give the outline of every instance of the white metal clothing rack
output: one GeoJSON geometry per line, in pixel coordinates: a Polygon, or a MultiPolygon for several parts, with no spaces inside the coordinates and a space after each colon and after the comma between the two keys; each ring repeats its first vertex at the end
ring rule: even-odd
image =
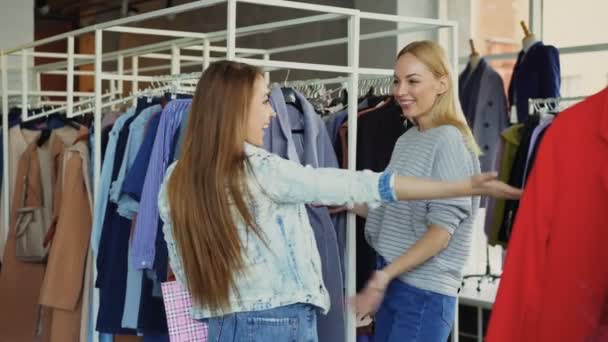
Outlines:
{"type": "MultiPolygon", "coordinates": [[[[203,71],[215,58],[211,58],[211,52],[225,53],[225,59],[247,63],[261,67],[267,72],[282,69],[294,69],[347,74],[339,83],[347,82],[349,94],[358,94],[360,78],[393,76],[393,69],[364,68],[359,65],[360,42],[405,33],[442,29],[449,29],[449,46],[444,47],[449,51],[450,61],[454,71],[458,70],[457,23],[452,21],[372,13],[351,9],[280,0],[202,0],[99,24],[2,51],[0,57],[3,122],[8,122],[8,96],[21,96],[23,121],[29,119],[26,105],[30,95],[65,96],[65,111],[69,117],[83,113],[74,107],[87,101],[75,101],[75,97],[88,97],[92,99],[95,126],[100,128],[105,97],[124,93],[123,82],[131,82],[133,94],[138,94],[140,82],[156,82],[160,77],[139,75],[144,72],[168,70],[174,81],[178,81],[182,66],[200,65],[203,71]],[[347,37],[272,49],[246,49],[237,47],[236,38],[280,30],[294,26],[346,19],[348,31],[347,37]],[[226,20],[226,30],[208,33],[152,29],[132,26],[146,20],[205,8],[227,3],[226,20]],[[242,3],[285,8],[314,12],[319,14],[299,18],[237,28],[236,16],[238,4],[242,3]],[[282,53],[334,45],[346,43],[348,56],[346,65],[334,65],[283,61],[270,58],[282,53]],[[177,38],[166,42],[158,43],[107,53],[103,51],[103,32],[117,32],[133,34],[154,35],[177,38]],[[49,93],[41,90],[39,79],[42,73],[67,75],[66,92],[49,93]],[[372,20],[402,24],[409,27],[394,30],[365,34],[360,33],[361,20],[372,20]],[[7,59],[14,56],[21,57],[21,74],[22,84],[20,90],[9,90],[7,59]],[[91,55],[76,54],[74,50],[74,38],[87,33],[95,33],[95,53],[91,55]],[[94,93],[75,92],[73,79],[75,75],[95,76],[94,93]],[[67,53],[63,54],[32,52],[34,48],[65,39],[68,43],[67,53]],[[28,67],[28,57],[35,56],[43,57],[63,58],[67,61],[28,67]],[[139,69],[138,64],[139,58],[151,58],[169,61],[171,64],[139,69]],[[34,91],[29,89],[27,80],[29,72],[35,75],[37,87],[34,91]],[[90,63],[94,64],[94,71],[76,71],[76,67],[90,63]],[[105,70],[102,62],[116,61],[116,70],[105,70]],[[201,52],[200,56],[181,55],[181,49],[201,52]],[[124,58],[131,58],[132,69],[124,70],[124,58]],[[112,91],[108,94],[103,93],[103,82],[109,82],[112,91]],[[169,50],[170,54],[159,53],[169,50]]],[[[350,214],[347,221],[346,278],[346,296],[355,295],[356,263],[355,215],[350,214]]],[[[98,192],[101,167],[101,130],[96,129],[94,133],[95,148],[94,155],[94,190],[98,192]]],[[[4,143],[4,188],[9,189],[8,140],[8,124],[2,126],[4,143]]],[[[357,130],[357,96],[348,96],[348,125],[352,130],[357,130]]],[[[356,170],[356,135],[348,135],[348,169],[356,170]]],[[[356,341],[355,316],[349,311],[347,315],[346,334],[348,342],[356,341]]],[[[9,225],[9,191],[4,191],[5,226],[9,225]]],[[[94,301],[93,313],[98,310],[94,301]]],[[[456,333],[453,341],[459,340],[456,333]]]]}
{"type": "Polygon", "coordinates": [[[545,98],[529,99],[529,114],[540,113],[546,112],[549,113],[557,113],[564,109],[563,106],[566,102],[577,102],[583,100],[587,98],[587,96],[578,96],[574,97],[565,97],[545,98]]]}

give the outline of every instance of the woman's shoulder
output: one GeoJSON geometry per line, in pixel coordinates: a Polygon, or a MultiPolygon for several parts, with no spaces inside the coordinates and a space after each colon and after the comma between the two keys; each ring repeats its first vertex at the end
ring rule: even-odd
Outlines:
{"type": "Polygon", "coordinates": [[[434,133],[434,138],[436,149],[441,150],[453,155],[467,156],[469,153],[465,136],[456,126],[447,124],[445,125],[439,126],[433,129],[434,133]]]}
{"type": "Polygon", "coordinates": [[[464,137],[458,128],[452,125],[444,124],[421,132],[415,127],[412,128],[405,132],[399,139],[400,143],[409,144],[413,142],[419,142],[431,147],[431,146],[440,147],[447,144],[459,144],[460,142],[464,143],[464,137]]]}
{"type": "Polygon", "coordinates": [[[456,126],[449,124],[438,126],[432,129],[433,140],[436,142],[436,146],[444,148],[446,147],[457,148],[466,146],[466,140],[464,135],[456,126]]]}
{"type": "Polygon", "coordinates": [[[169,179],[173,172],[179,161],[180,160],[177,160],[172,163],[171,163],[167,169],[165,174],[164,179],[165,182],[169,179]]]}
{"type": "Polygon", "coordinates": [[[433,130],[439,139],[443,139],[446,141],[450,141],[454,142],[463,139],[464,137],[460,130],[456,126],[449,124],[446,124],[435,127],[433,130]]]}
{"type": "Polygon", "coordinates": [[[286,161],[278,155],[270,152],[263,148],[258,146],[253,145],[246,143],[244,151],[248,162],[247,164],[255,171],[270,169],[280,168],[286,161]]]}
{"type": "Polygon", "coordinates": [[[272,154],[263,148],[247,143],[245,143],[244,149],[245,155],[249,158],[265,158],[271,156],[272,154]]]}

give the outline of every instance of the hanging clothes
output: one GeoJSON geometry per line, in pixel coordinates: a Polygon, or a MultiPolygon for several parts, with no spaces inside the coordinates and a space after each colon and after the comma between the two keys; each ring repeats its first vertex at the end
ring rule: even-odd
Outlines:
{"type": "MultiPolygon", "coordinates": [[[[21,121],[21,116],[20,109],[18,113],[14,108],[9,111],[8,118],[9,120],[8,124],[9,132],[9,151],[12,146],[10,138],[10,129],[17,125],[19,125],[21,121]]],[[[6,230],[3,221],[1,221],[2,217],[0,215],[0,271],[1,269],[1,262],[3,254],[4,246],[5,241],[8,234],[8,226],[6,230]]],[[[3,166],[4,162],[3,139],[2,132],[0,132],[0,196],[1,194],[1,190],[4,185],[2,181],[4,170],[3,166]]],[[[12,184],[10,180],[9,183],[12,184]]]]}
{"type": "MultiPolygon", "coordinates": [[[[99,200],[106,202],[106,210],[101,230],[97,257],[98,273],[96,285],[100,290],[100,300],[97,324],[97,330],[104,333],[119,334],[135,334],[139,331],[138,320],[143,274],[130,267],[129,256],[132,220],[119,212],[119,206],[123,205],[123,198],[121,190],[129,168],[136,157],[143,132],[147,124],[147,119],[160,109],[158,105],[161,99],[155,98],[150,100],[139,98],[135,109],[127,113],[128,117],[121,116],[116,122],[112,130],[107,153],[102,167],[102,182],[105,187],[100,190],[99,200]],[[103,177],[109,175],[107,179],[103,177]],[[113,150],[114,154],[110,155],[113,150]]],[[[160,315],[164,315],[164,311],[158,310],[160,315]]]]}
{"type": "MultiPolygon", "coordinates": [[[[511,174],[511,169],[516,156],[521,139],[522,130],[525,126],[522,124],[517,124],[504,131],[501,135],[503,146],[498,172],[498,179],[504,182],[508,182],[511,174]]],[[[488,242],[492,245],[500,244],[498,236],[505,210],[505,199],[496,199],[490,198],[488,201],[488,209],[485,220],[486,232],[488,236],[488,242]]]]}
{"type": "Polygon", "coordinates": [[[464,70],[459,77],[459,100],[467,122],[471,128],[474,127],[477,112],[476,111],[476,107],[479,97],[479,93],[481,86],[482,76],[487,66],[484,59],[482,58],[477,66],[473,67],[470,62],[469,62],[464,70]]]}
{"type": "MultiPolygon", "coordinates": [[[[286,159],[316,168],[325,167],[338,168],[338,163],[328,133],[322,120],[313,107],[303,95],[293,90],[302,108],[302,111],[290,104],[286,104],[283,94],[280,87],[273,87],[270,98],[274,110],[277,115],[272,118],[270,125],[264,137],[264,144],[266,149],[286,159]],[[291,130],[304,131],[300,134],[293,134],[291,130]]],[[[307,212],[314,233],[317,246],[321,258],[323,279],[331,300],[331,308],[327,315],[319,315],[317,322],[319,341],[345,341],[345,309],[344,288],[340,254],[336,231],[327,208],[307,205],[307,212]]]]}
{"type": "MultiPolygon", "coordinates": [[[[377,172],[383,172],[389,164],[394,147],[398,139],[408,128],[400,108],[391,97],[373,107],[358,113],[357,136],[357,170],[363,170],[367,169],[377,172]]],[[[356,223],[356,245],[357,275],[356,283],[358,291],[363,288],[376,268],[376,254],[365,238],[364,229],[366,220],[357,216],[356,223]]],[[[340,129],[340,148],[343,168],[347,168],[348,164],[347,158],[348,154],[347,136],[351,133],[348,129],[347,121],[340,129]]]]}
{"type": "Polygon", "coordinates": [[[509,126],[507,108],[507,101],[502,79],[498,73],[482,58],[474,70],[469,63],[459,78],[459,95],[462,108],[475,137],[482,151],[480,162],[482,172],[491,171],[496,155],[496,151],[501,132],[509,126]]]}
{"type": "MultiPolygon", "coordinates": [[[[150,117],[161,110],[161,105],[151,105],[142,111],[129,126],[129,132],[126,144],[127,144],[124,155],[119,168],[117,179],[112,182],[110,190],[109,200],[117,205],[117,214],[129,220],[133,218],[124,214],[124,208],[128,201],[126,197],[122,195],[122,187],[126,178],[127,173],[132,167],[142,143],[145,127],[150,117]]],[[[141,297],[141,285],[143,273],[131,266],[131,263],[127,262],[128,267],[124,310],[122,316],[122,327],[127,328],[136,329],[139,305],[141,297]]]]}
{"type": "Polygon", "coordinates": [[[98,275],[95,284],[100,290],[99,310],[95,330],[105,334],[142,335],[149,339],[164,339],[167,335],[166,317],[159,284],[167,278],[168,253],[157,215],[136,215],[141,212],[158,211],[157,201],[158,191],[154,191],[152,179],[159,173],[164,172],[169,162],[173,160],[180,131],[183,127],[181,120],[187,112],[191,101],[188,95],[179,95],[182,99],[167,101],[163,98],[138,98],[136,106],[117,118],[109,134],[108,145],[103,160],[100,189],[95,201],[96,211],[92,241],[95,247],[98,275]],[[146,268],[141,263],[135,262],[139,257],[150,261],[146,268]],[[141,230],[139,225],[147,218],[149,222],[141,230]],[[166,104],[163,109],[158,103],[166,104]]]}
{"type": "Polygon", "coordinates": [[[125,203],[121,211],[121,215],[134,220],[139,209],[139,204],[148,167],[152,150],[156,136],[162,112],[152,116],[148,122],[146,128],[146,132],[132,168],[129,170],[122,187],[122,194],[125,198],[125,203]]]}
{"type": "MultiPolygon", "coordinates": [[[[123,122],[124,126],[118,126],[119,121],[128,114],[119,117],[112,130],[102,168],[102,176],[98,201],[106,202],[100,207],[106,207],[104,217],[101,221],[102,223],[97,258],[97,273],[96,286],[99,290],[99,309],[96,326],[97,331],[105,333],[118,334],[136,334],[136,330],[122,328],[122,318],[124,307],[128,267],[128,255],[131,221],[117,214],[117,205],[109,200],[111,184],[118,179],[120,167],[126,150],[130,124],[135,120],[140,112],[136,109],[125,118],[123,122]],[[110,143],[115,143],[115,148],[110,149],[110,143]]],[[[139,110],[144,109],[138,106],[139,110]]]]}
{"type": "MultiPolygon", "coordinates": [[[[337,142],[337,154],[338,160],[342,168],[348,168],[348,123],[346,120],[340,127],[338,132],[339,138],[337,142]]],[[[357,118],[362,117],[368,113],[373,112],[378,109],[387,107],[390,103],[391,99],[383,99],[378,103],[362,110],[357,113],[357,118]]]]}
{"type": "MultiPolygon", "coordinates": [[[[99,183],[99,191],[95,196],[95,208],[93,225],[91,239],[91,245],[95,254],[98,255],[102,229],[108,204],[109,193],[112,180],[112,174],[114,167],[114,162],[117,145],[118,135],[128,119],[135,115],[135,109],[131,108],[116,120],[114,125],[106,127],[104,131],[108,132],[108,139],[106,143],[102,142],[102,157],[101,173],[99,183]]],[[[101,268],[97,265],[98,270],[101,268]]]]}
{"type": "Polygon", "coordinates": [[[527,153],[526,164],[524,172],[524,179],[522,185],[525,185],[527,179],[530,171],[534,163],[536,153],[544,135],[547,127],[553,122],[554,116],[552,115],[545,115],[541,117],[538,126],[534,130],[531,137],[530,141],[530,145],[527,153]]]}
{"type": "MultiPolygon", "coordinates": [[[[326,116],[323,119],[325,123],[332,145],[337,154],[338,141],[340,137],[339,132],[340,127],[347,121],[348,117],[348,108],[342,110],[326,116]]],[[[370,101],[366,98],[359,102],[358,107],[358,111],[364,110],[370,107],[370,101]]]]}
{"type": "Polygon", "coordinates": [[[39,301],[46,265],[42,263],[28,263],[19,261],[16,257],[16,236],[15,227],[17,210],[23,206],[21,199],[24,194],[25,182],[28,181],[25,207],[39,207],[44,206],[52,210],[53,206],[53,200],[52,175],[50,171],[59,169],[51,155],[51,147],[58,141],[68,146],[75,140],[77,132],[70,128],[53,130],[48,140],[39,147],[36,141],[31,142],[22,155],[17,165],[16,180],[11,208],[11,228],[5,249],[3,267],[0,278],[0,331],[5,341],[33,341],[38,334],[41,341],[50,341],[52,311],[40,306],[39,301]]]}
{"type": "MultiPolygon", "coordinates": [[[[138,331],[149,337],[161,337],[167,335],[167,327],[166,316],[159,284],[167,280],[168,254],[167,247],[162,230],[162,223],[158,214],[152,214],[148,217],[140,213],[134,219],[134,231],[132,237],[132,247],[129,257],[132,266],[136,269],[142,269],[144,274],[141,285],[141,299],[139,303],[139,312],[137,324],[138,331]],[[149,267],[144,267],[137,262],[138,258],[143,258],[150,261],[149,267]],[[144,227],[146,231],[140,229],[141,221],[149,220],[150,225],[144,227]]],[[[162,178],[169,164],[173,161],[180,130],[183,126],[182,119],[189,110],[191,103],[191,99],[184,95],[166,104],[160,115],[153,143],[148,151],[149,145],[142,144],[140,149],[145,155],[149,151],[148,162],[145,177],[141,177],[141,193],[136,194],[136,198],[140,199],[139,213],[158,210],[157,200],[159,187],[155,191],[154,177],[160,174],[162,178]]],[[[149,120],[146,130],[150,131],[151,122],[156,116],[149,120]]],[[[140,169],[143,167],[134,165],[132,169],[140,169]]]]}
{"type": "Polygon", "coordinates": [[[608,206],[608,87],[597,94],[559,114],[547,131],[538,152],[538,156],[521,200],[521,204],[511,239],[486,339],[491,342],[510,341],[602,341],[608,325],[608,308],[605,301],[608,296],[608,273],[603,269],[602,261],[608,260],[608,232],[606,225],[605,213],[608,206]]]}
{"type": "Polygon", "coordinates": [[[535,98],[548,98],[560,96],[560,82],[561,84],[559,53],[555,47],[550,45],[545,45],[539,41],[530,47],[527,52],[522,50],[519,54],[513,72],[508,92],[510,107],[515,106],[516,110],[518,123],[524,123],[529,115],[529,107],[528,100],[535,98]]]}
{"type": "Polygon", "coordinates": [[[183,113],[183,116],[179,131],[178,133],[177,142],[174,155],[174,161],[180,159],[182,147],[184,142],[185,132],[188,125],[190,112],[188,111],[183,113]]]}
{"type": "Polygon", "coordinates": [[[534,165],[539,147],[549,126],[551,125],[554,116],[549,116],[544,119],[546,120],[541,119],[541,123],[536,128],[533,133],[531,140],[530,147],[528,154],[526,166],[524,173],[524,180],[523,184],[524,186],[534,165]]]}
{"type": "MultiPolygon", "coordinates": [[[[530,147],[532,135],[538,124],[540,119],[538,115],[529,116],[520,132],[520,143],[517,149],[511,168],[508,184],[521,189],[523,186],[525,168],[527,164],[528,154],[530,147]]],[[[511,233],[511,229],[516,216],[519,205],[519,200],[512,200],[508,199],[504,201],[504,212],[500,221],[500,225],[497,239],[504,245],[507,246],[511,233]]]]}
{"type": "Polygon", "coordinates": [[[155,243],[158,231],[158,222],[159,218],[158,209],[157,198],[161,183],[167,168],[171,162],[172,147],[175,136],[179,129],[183,113],[189,110],[191,103],[191,99],[185,99],[171,101],[164,109],[159,126],[152,153],[150,163],[144,184],[141,203],[133,241],[133,248],[132,252],[133,264],[137,269],[152,269],[156,252],[155,243]]]}
{"type": "Polygon", "coordinates": [[[58,172],[55,193],[61,193],[54,203],[54,219],[56,223],[48,260],[40,296],[40,304],[52,309],[51,341],[80,341],[81,314],[83,310],[83,286],[85,277],[89,247],[92,218],[92,191],[89,176],[89,154],[87,145],[81,142],[60,152],[56,150],[58,172]]]}
{"type": "MultiPolygon", "coordinates": [[[[16,183],[19,160],[27,148],[29,144],[37,139],[40,132],[35,130],[23,129],[17,124],[9,128],[9,153],[8,157],[9,167],[9,175],[3,175],[9,177],[9,198],[13,199],[16,183]]],[[[10,228],[5,226],[4,221],[4,210],[0,210],[0,262],[3,262],[5,246],[9,234],[10,228]]],[[[4,188],[0,193],[0,208],[4,207],[4,188]]]]}

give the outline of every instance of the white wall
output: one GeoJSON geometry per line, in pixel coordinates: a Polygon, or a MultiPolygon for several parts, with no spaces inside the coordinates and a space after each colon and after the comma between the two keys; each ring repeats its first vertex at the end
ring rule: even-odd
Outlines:
{"type": "MultiPolygon", "coordinates": [[[[439,18],[439,2],[442,0],[430,0],[426,1],[414,0],[399,0],[397,3],[397,14],[400,15],[413,17],[434,18],[439,18]]],[[[403,34],[398,37],[397,45],[399,49],[411,42],[417,40],[436,40],[438,36],[436,30],[432,31],[428,31],[408,34],[403,34]]],[[[403,25],[399,26],[403,28],[403,25]]]]}
{"type": "MultiPolygon", "coordinates": [[[[476,33],[474,31],[477,26],[476,22],[478,19],[476,14],[470,11],[475,10],[479,7],[474,4],[479,2],[481,0],[450,0],[448,4],[448,19],[453,20],[458,22],[458,42],[459,56],[466,56],[470,54],[469,41],[470,37],[475,37],[476,33]]],[[[481,42],[475,42],[478,50],[481,50],[481,42]]],[[[466,65],[461,65],[462,70],[466,65]]]]}
{"type": "MultiPolygon", "coordinates": [[[[562,0],[555,0],[549,2],[545,1],[544,10],[544,19],[543,38],[545,43],[561,47],[592,44],[608,43],[608,20],[605,19],[608,12],[608,2],[604,0],[580,0],[573,2],[562,0]]],[[[562,81],[562,96],[585,96],[594,94],[608,85],[608,51],[565,55],[560,56],[562,81]]]]}
{"type": "MultiPolygon", "coordinates": [[[[446,6],[445,11],[446,13],[453,8],[471,0],[383,0],[379,1],[359,0],[354,0],[355,8],[366,11],[407,16],[411,17],[436,18],[440,18],[440,11],[442,4],[446,6]]],[[[432,30],[409,34],[403,34],[396,37],[387,38],[361,43],[361,48],[360,65],[366,67],[391,68],[393,67],[395,57],[399,50],[409,43],[416,40],[437,40],[439,37],[437,30],[432,30]]],[[[392,30],[398,28],[406,28],[405,24],[393,24],[367,20],[362,22],[361,27],[361,33],[376,32],[386,30],[392,30]]],[[[450,48],[446,45],[446,49],[450,48]]]]}
{"type": "MultiPolygon", "coordinates": [[[[34,41],[34,0],[2,0],[0,3],[0,49],[5,49],[15,47],[19,45],[34,41]]],[[[9,57],[9,68],[14,69],[9,74],[9,87],[12,89],[18,89],[20,86],[20,57],[9,57]]],[[[34,60],[30,60],[31,66],[34,60]]]]}
{"type": "MultiPolygon", "coordinates": [[[[374,68],[393,68],[394,60],[396,53],[397,37],[388,37],[364,41],[360,42],[360,66],[374,68]]],[[[362,11],[372,12],[393,15],[397,13],[398,0],[384,0],[380,1],[358,0],[354,0],[354,7],[362,11]]],[[[373,33],[382,31],[395,30],[397,26],[396,23],[382,22],[383,21],[361,20],[361,34],[373,33]]]]}
{"type": "Polygon", "coordinates": [[[30,42],[34,40],[34,0],[2,0],[0,3],[0,48],[3,49],[13,47],[21,44],[30,42]]]}

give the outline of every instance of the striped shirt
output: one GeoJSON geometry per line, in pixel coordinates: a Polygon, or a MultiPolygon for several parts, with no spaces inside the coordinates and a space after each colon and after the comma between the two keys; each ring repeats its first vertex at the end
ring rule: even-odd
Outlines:
{"type": "Polygon", "coordinates": [[[184,112],[188,111],[191,103],[190,99],[171,101],[163,110],[154,143],[145,179],[134,235],[132,240],[131,259],[132,265],[137,269],[153,269],[156,250],[156,238],[158,229],[159,215],[157,200],[159,191],[167,169],[172,160],[170,160],[171,147],[173,142],[173,138],[180,126],[181,120],[184,112]]]}
{"type": "MultiPolygon", "coordinates": [[[[380,207],[369,212],[365,230],[366,239],[375,250],[390,263],[409,249],[426,233],[430,225],[434,224],[445,228],[452,236],[447,248],[421,265],[398,277],[406,283],[418,288],[450,296],[456,296],[460,285],[463,269],[470,252],[474,217],[479,207],[479,197],[463,197],[441,200],[402,201],[384,204],[380,207]]],[[[422,177],[445,180],[460,180],[480,172],[479,160],[466,146],[464,137],[456,127],[449,125],[444,125],[422,132],[414,128],[403,134],[396,143],[387,171],[391,171],[398,175],[422,177]]]]}

